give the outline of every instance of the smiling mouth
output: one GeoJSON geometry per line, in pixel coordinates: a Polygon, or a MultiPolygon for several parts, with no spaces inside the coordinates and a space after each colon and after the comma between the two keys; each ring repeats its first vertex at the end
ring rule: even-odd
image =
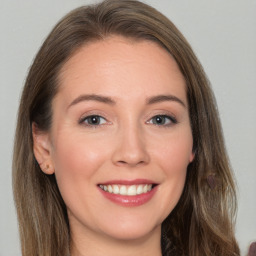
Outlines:
{"type": "Polygon", "coordinates": [[[142,184],[130,185],[110,184],[102,184],[98,185],[103,191],[114,194],[118,195],[129,196],[134,196],[148,193],[149,192],[157,185],[153,184],[142,184]]]}

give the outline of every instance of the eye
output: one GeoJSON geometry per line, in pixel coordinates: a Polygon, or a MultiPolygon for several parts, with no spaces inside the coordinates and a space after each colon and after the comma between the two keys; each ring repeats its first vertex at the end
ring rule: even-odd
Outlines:
{"type": "Polygon", "coordinates": [[[84,117],[80,122],[81,124],[85,124],[84,123],[89,126],[95,126],[102,125],[106,123],[107,123],[106,119],[98,115],[89,115],[91,116],[84,117]]]}
{"type": "Polygon", "coordinates": [[[148,123],[161,126],[167,126],[172,124],[176,124],[177,122],[177,120],[173,117],[166,115],[157,115],[153,117],[148,121],[148,123]]]}

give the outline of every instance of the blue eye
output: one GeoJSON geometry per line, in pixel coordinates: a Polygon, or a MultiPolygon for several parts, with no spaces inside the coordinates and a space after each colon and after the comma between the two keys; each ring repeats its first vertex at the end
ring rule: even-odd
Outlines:
{"type": "Polygon", "coordinates": [[[153,117],[152,117],[149,122],[150,123],[156,125],[163,126],[167,126],[172,124],[176,124],[177,122],[178,121],[174,118],[170,116],[164,115],[157,115],[153,117]]]}
{"type": "Polygon", "coordinates": [[[84,123],[89,126],[96,126],[104,124],[107,122],[106,119],[100,116],[96,115],[91,115],[89,116],[88,116],[84,118],[80,121],[80,123],[84,123]]]}

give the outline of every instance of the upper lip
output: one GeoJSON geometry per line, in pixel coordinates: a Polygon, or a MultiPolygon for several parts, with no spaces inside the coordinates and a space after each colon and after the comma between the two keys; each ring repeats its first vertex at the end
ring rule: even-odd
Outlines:
{"type": "Polygon", "coordinates": [[[157,185],[157,183],[151,180],[145,179],[136,179],[132,180],[111,180],[97,184],[100,185],[110,185],[114,184],[125,185],[131,185],[148,184],[153,184],[157,185]]]}

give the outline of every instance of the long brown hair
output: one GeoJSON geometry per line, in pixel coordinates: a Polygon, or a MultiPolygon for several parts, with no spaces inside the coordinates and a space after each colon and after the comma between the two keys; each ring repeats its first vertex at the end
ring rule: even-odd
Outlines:
{"type": "Polygon", "coordinates": [[[96,5],[81,7],[69,13],[56,25],[43,44],[32,65],[25,84],[20,104],[15,140],[13,164],[13,185],[15,201],[18,215],[22,252],[22,256],[59,256],[68,255],[70,239],[69,226],[65,204],[59,192],[54,175],[47,175],[42,172],[33,154],[32,122],[36,123],[39,129],[46,131],[50,130],[52,113],[51,103],[58,90],[58,75],[63,65],[80,47],[88,42],[103,39],[111,35],[119,35],[136,40],[151,40],[165,48],[175,59],[186,81],[190,116],[194,144],[195,160],[188,166],[186,183],[179,203],[162,224],[162,232],[163,250],[165,254],[197,256],[208,255],[228,256],[240,254],[234,235],[234,219],[236,211],[236,202],[235,187],[230,166],[224,144],[220,122],[214,97],[204,71],[187,41],[170,20],[153,8],[143,3],[133,0],[108,0],[96,5]]]}

